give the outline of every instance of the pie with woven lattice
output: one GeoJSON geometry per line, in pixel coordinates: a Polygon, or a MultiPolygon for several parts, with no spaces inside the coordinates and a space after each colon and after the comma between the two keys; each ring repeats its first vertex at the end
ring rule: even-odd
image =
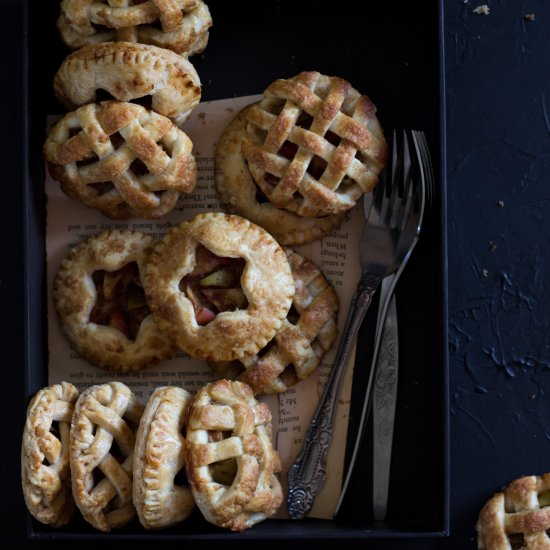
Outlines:
{"type": "Polygon", "coordinates": [[[146,302],[141,280],[145,262],[152,244],[152,238],[139,232],[111,230],[91,237],[85,242],[74,247],[62,262],[54,281],[54,301],[63,331],[74,349],[92,364],[109,370],[126,372],[138,370],[171,356],[174,350],[157,326],[146,302]]]}
{"type": "Polygon", "coordinates": [[[208,43],[208,29],[213,24],[207,5],[201,0],[145,0],[129,2],[117,0],[62,0],[61,11],[57,24],[63,41],[73,50],[89,44],[111,41],[137,42],[156,45],[189,56],[202,52],[208,43]]]}
{"type": "Polygon", "coordinates": [[[63,382],[41,389],[29,403],[22,439],[21,460],[21,471],[23,492],[28,511],[39,521],[57,528],[65,525],[71,520],[75,508],[71,488],[71,481],[69,461],[70,433],[71,418],[78,395],[77,389],[70,383],[63,382]]]}
{"type": "Polygon", "coordinates": [[[517,479],[492,497],[481,510],[476,527],[478,534],[478,548],[485,550],[537,550],[550,549],[550,538],[548,534],[550,530],[550,473],[542,476],[529,476],[517,479]]]}
{"type": "Polygon", "coordinates": [[[144,279],[144,288],[148,302],[160,328],[178,347],[189,354],[206,360],[227,361],[253,354],[266,345],[280,327],[290,307],[294,291],[291,272],[285,253],[272,236],[262,228],[241,217],[218,213],[198,214],[193,219],[173,228],[154,248],[147,261],[144,279]]]}
{"type": "Polygon", "coordinates": [[[135,509],[132,502],[132,476],[135,435],[144,409],[129,388],[120,382],[111,382],[106,384],[90,387],[81,394],[76,404],[71,427],[70,460],[73,493],[75,501],[84,518],[97,529],[106,532],[124,526],[135,516],[135,509]]]}
{"type": "Polygon", "coordinates": [[[321,216],[342,212],[352,208],[358,198],[376,186],[379,173],[385,164],[387,155],[387,145],[376,115],[376,108],[368,97],[360,94],[346,81],[340,78],[324,76],[317,72],[303,72],[290,79],[278,79],[265,90],[263,100],[249,109],[246,114],[246,137],[242,145],[242,151],[253,179],[272,204],[306,216],[321,216]]]}
{"type": "Polygon", "coordinates": [[[282,502],[282,490],[275,473],[281,470],[280,459],[271,442],[271,416],[268,407],[255,399],[249,386],[241,382],[222,380],[206,385],[198,391],[190,407],[187,429],[186,471],[197,504],[206,519],[213,524],[236,531],[242,531],[274,514],[282,502]]]}
{"type": "Polygon", "coordinates": [[[264,393],[268,394],[279,393],[310,375],[318,366],[325,353],[331,349],[338,334],[336,319],[339,303],[337,293],[314,264],[290,249],[285,249],[291,268],[296,290],[291,308],[283,324],[270,343],[257,354],[230,362],[210,363],[212,370],[221,378],[237,379],[250,385],[255,394],[264,393]]]}
{"type": "Polygon", "coordinates": [[[133,502],[142,525],[147,529],[159,529],[169,527],[186,519],[196,506],[190,488],[185,484],[176,480],[179,473],[184,471],[185,459],[185,442],[184,433],[191,396],[190,392],[178,387],[160,387],[155,390],[148,401],[141,419],[136,438],[133,472],[133,502]]]}
{"type": "Polygon", "coordinates": [[[54,91],[60,102],[69,109],[96,102],[98,92],[109,94],[109,99],[124,101],[140,100],[149,101],[152,110],[171,119],[176,124],[181,125],[200,101],[201,91],[200,79],[192,64],[184,57],[172,51],[151,45],[125,42],[105,42],[84,47],[70,54],[64,61],[54,77],[54,91]]]}
{"type": "Polygon", "coordinates": [[[43,152],[53,178],[59,181],[65,194],[74,199],[82,201],[88,207],[100,210],[106,216],[117,219],[136,217],[151,219],[161,218],[173,209],[181,193],[190,193],[195,186],[197,170],[192,150],[192,143],[186,134],[165,117],[138,105],[125,102],[107,101],[99,104],[89,104],[67,114],[54,125],[44,145],[43,152]]]}
{"type": "Polygon", "coordinates": [[[247,113],[251,107],[247,107],[229,124],[218,141],[215,153],[215,179],[218,196],[224,208],[231,213],[238,214],[263,227],[283,245],[296,245],[312,241],[322,237],[341,224],[343,218],[343,214],[334,214],[316,218],[300,216],[294,212],[276,206],[270,202],[251,176],[241,150],[243,141],[246,137],[245,130],[247,113]]]}

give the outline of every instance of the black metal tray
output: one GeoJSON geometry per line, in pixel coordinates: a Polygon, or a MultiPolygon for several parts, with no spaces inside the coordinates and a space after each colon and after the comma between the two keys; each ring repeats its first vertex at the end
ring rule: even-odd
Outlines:
{"type": "MultiPolygon", "coordinates": [[[[373,522],[370,507],[370,461],[367,436],[358,468],[339,516],[334,520],[268,520],[241,534],[227,533],[206,523],[199,513],[176,527],[155,534],[144,531],[136,520],[127,527],[111,534],[98,533],[80,519],[62,530],[52,530],[28,517],[28,537],[35,539],[95,538],[100,539],[267,539],[357,539],[375,537],[444,537],[448,531],[449,471],[447,357],[447,308],[444,95],[442,30],[443,0],[404,3],[393,0],[371,3],[357,15],[346,3],[327,8],[312,2],[283,0],[268,3],[249,1],[234,3],[214,0],[208,1],[214,21],[208,46],[203,55],[191,57],[203,84],[203,101],[260,93],[272,80],[292,76],[305,69],[347,78],[357,90],[370,96],[378,108],[378,115],[384,128],[407,127],[425,130],[431,148],[438,184],[436,202],[428,212],[420,242],[398,286],[400,349],[399,390],[387,522],[373,522]]],[[[45,115],[62,111],[53,94],[52,83],[56,70],[69,52],[58,37],[55,24],[60,1],[27,0],[26,98],[28,107],[26,120],[27,166],[24,193],[26,355],[25,360],[25,400],[47,383],[45,256],[45,220],[44,169],[40,150],[45,137],[45,115]]],[[[372,320],[369,316],[359,339],[349,432],[353,435],[361,405],[361,392],[368,370],[372,320]]]]}

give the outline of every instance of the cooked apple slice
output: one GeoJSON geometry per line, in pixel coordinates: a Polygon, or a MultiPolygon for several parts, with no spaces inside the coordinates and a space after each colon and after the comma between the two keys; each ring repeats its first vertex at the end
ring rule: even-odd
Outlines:
{"type": "Polygon", "coordinates": [[[244,309],[247,305],[247,299],[241,288],[203,288],[202,292],[207,299],[220,311],[232,311],[238,309],[244,309]]]}
{"type": "Polygon", "coordinates": [[[234,286],[235,282],[235,275],[234,271],[227,268],[223,268],[216,271],[201,279],[199,283],[201,287],[217,287],[228,288],[234,286]]]}

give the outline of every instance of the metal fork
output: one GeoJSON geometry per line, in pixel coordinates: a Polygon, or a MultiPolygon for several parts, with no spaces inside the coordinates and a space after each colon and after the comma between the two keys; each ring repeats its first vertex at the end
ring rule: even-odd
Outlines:
{"type": "MultiPolygon", "coordinates": [[[[326,477],[326,456],[332,440],[332,429],[341,382],[357,333],[381,280],[387,275],[396,271],[409,253],[417,233],[420,207],[424,192],[421,180],[410,178],[405,185],[399,185],[399,178],[391,177],[392,181],[388,182],[383,171],[381,179],[373,194],[372,206],[361,238],[359,250],[362,275],[352,299],[350,309],[340,344],[331,373],[304,439],[302,450],[289,471],[288,513],[292,519],[302,519],[311,509],[315,497],[323,487],[326,477]]],[[[392,156],[396,155],[398,169],[408,166],[411,161],[410,150],[397,141],[395,133],[391,145],[392,156]]]]}

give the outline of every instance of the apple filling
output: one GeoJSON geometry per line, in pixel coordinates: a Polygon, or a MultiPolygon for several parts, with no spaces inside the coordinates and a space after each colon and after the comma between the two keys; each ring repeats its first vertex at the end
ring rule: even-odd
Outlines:
{"type": "Polygon", "coordinates": [[[94,272],[92,278],[96,287],[96,302],[90,314],[90,322],[100,325],[109,326],[118,330],[130,340],[135,340],[142,322],[150,313],[139,276],[139,268],[135,262],[130,262],[117,271],[111,272],[100,270],[94,272]]]}
{"type": "Polygon", "coordinates": [[[198,246],[196,250],[196,264],[194,270],[180,281],[180,288],[191,302],[193,306],[197,323],[203,326],[214,320],[220,312],[231,311],[248,308],[248,302],[245,294],[240,284],[240,280],[246,264],[245,260],[241,258],[220,257],[212,253],[205,246],[198,246]]]}

